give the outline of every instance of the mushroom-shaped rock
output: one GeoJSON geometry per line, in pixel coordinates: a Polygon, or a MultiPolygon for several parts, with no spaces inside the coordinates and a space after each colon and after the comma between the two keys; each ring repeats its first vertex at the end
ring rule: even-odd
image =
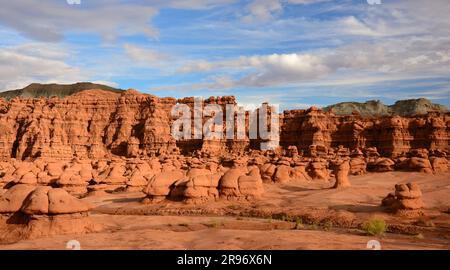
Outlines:
{"type": "Polygon", "coordinates": [[[344,160],[345,161],[340,161],[335,167],[335,175],[336,181],[334,187],[335,188],[339,188],[350,187],[351,185],[348,176],[350,169],[350,165],[348,161],[344,160]]]}
{"type": "Polygon", "coordinates": [[[245,169],[241,168],[233,168],[227,171],[222,177],[219,185],[220,195],[228,199],[237,199],[241,198],[248,199],[259,198],[263,192],[263,188],[262,181],[259,169],[255,166],[247,173],[245,169]]]}
{"type": "Polygon", "coordinates": [[[259,169],[255,166],[247,175],[241,176],[240,176],[238,180],[239,188],[240,193],[247,199],[252,199],[261,197],[264,191],[263,185],[259,169]]]}
{"type": "Polygon", "coordinates": [[[37,177],[33,172],[29,172],[25,174],[21,177],[21,178],[18,183],[23,184],[36,185],[37,183],[37,177]]]}
{"type": "Polygon", "coordinates": [[[2,195],[0,197],[0,213],[12,213],[16,212],[20,210],[25,199],[35,188],[35,186],[22,184],[17,184],[9,189],[2,195]]]}
{"type": "Polygon", "coordinates": [[[275,173],[276,169],[277,169],[276,165],[275,165],[271,163],[265,163],[265,164],[261,166],[261,176],[263,181],[266,182],[272,182],[272,178],[275,173]]]}
{"type": "Polygon", "coordinates": [[[148,181],[142,174],[140,170],[135,170],[132,174],[130,178],[127,182],[127,189],[130,191],[138,190],[142,190],[148,183],[148,181]]]}
{"type": "Polygon", "coordinates": [[[80,200],[70,195],[68,192],[61,188],[56,188],[48,191],[49,208],[48,211],[49,214],[68,214],[73,213],[86,212],[90,210],[91,206],[87,203],[80,200]]]}
{"type": "Polygon", "coordinates": [[[49,204],[48,191],[51,190],[51,187],[45,186],[41,186],[39,187],[38,187],[28,195],[24,201],[22,206],[20,211],[26,214],[31,215],[38,214],[36,215],[48,214],[49,206],[49,204]]]}
{"type": "Polygon", "coordinates": [[[124,184],[127,182],[127,178],[125,177],[124,176],[126,170],[124,165],[119,163],[115,163],[117,164],[113,164],[111,170],[106,179],[102,181],[103,183],[112,184],[124,184]]]}
{"type": "Polygon", "coordinates": [[[449,167],[449,163],[446,158],[440,157],[431,157],[430,160],[431,163],[434,171],[437,172],[444,172],[448,171],[449,167]]]}
{"type": "Polygon", "coordinates": [[[220,180],[219,186],[220,192],[221,195],[227,197],[238,197],[240,196],[239,187],[239,177],[245,174],[246,173],[244,169],[240,168],[233,168],[225,172],[225,173],[220,180]]]}
{"type": "Polygon", "coordinates": [[[296,162],[295,162],[293,170],[293,178],[300,180],[311,180],[311,178],[308,174],[306,170],[308,163],[306,162],[298,161],[296,162]]]}
{"type": "Polygon", "coordinates": [[[364,158],[362,157],[352,157],[350,161],[350,174],[355,175],[362,175],[366,173],[366,162],[364,158]]]}
{"type": "Polygon", "coordinates": [[[369,170],[377,172],[385,172],[394,171],[395,162],[391,159],[387,158],[376,158],[375,160],[371,161],[369,161],[367,165],[369,170]]]}
{"type": "Polygon", "coordinates": [[[433,171],[432,166],[428,158],[416,157],[412,157],[409,161],[409,169],[415,171],[426,173],[432,173],[433,171]]]}
{"type": "Polygon", "coordinates": [[[308,169],[310,176],[311,174],[312,179],[327,180],[329,177],[329,173],[327,168],[327,164],[326,160],[319,158],[318,159],[316,158],[311,162],[309,167],[308,169]]]}
{"type": "Polygon", "coordinates": [[[274,182],[283,183],[288,182],[292,180],[293,173],[293,169],[289,166],[289,163],[283,163],[278,166],[277,167],[275,173],[273,177],[274,182]]]}
{"type": "Polygon", "coordinates": [[[156,175],[150,180],[147,186],[144,190],[144,193],[146,193],[150,199],[154,199],[154,201],[164,200],[170,193],[172,185],[179,180],[185,177],[184,172],[176,170],[175,171],[163,172],[156,175]]]}
{"type": "Polygon", "coordinates": [[[51,177],[59,177],[62,175],[63,171],[64,163],[59,162],[59,163],[54,162],[52,163],[48,163],[46,167],[46,169],[48,173],[51,177]]]}
{"type": "Polygon", "coordinates": [[[395,193],[391,193],[386,197],[382,200],[382,205],[390,208],[395,211],[403,211],[418,210],[424,207],[424,204],[422,200],[422,193],[419,187],[416,183],[409,183],[405,184],[399,184],[395,185],[395,193]]]}
{"type": "Polygon", "coordinates": [[[193,177],[188,180],[190,181],[185,182],[185,188],[183,196],[185,197],[187,202],[198,201],[206,201],[210,199],[217,199],[219,195],[218,189],[217,189],[221,175],[219,172],[214,174],[206,175],[198,175],[193,177]]]}

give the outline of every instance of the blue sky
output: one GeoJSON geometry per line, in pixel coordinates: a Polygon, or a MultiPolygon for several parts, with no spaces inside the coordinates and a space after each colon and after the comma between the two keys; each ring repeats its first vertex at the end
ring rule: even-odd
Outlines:
{"type": "Polygon", "coordinates": [[[363,101],[377,99],[389,104],[399,99],[426,97],[438,103],[450,106],[450,0],[416,1],[383,0],[380,5],[371,5],[365,0],[250,0],[246,1],[224,0],[135,0],[131,1],[111,0],[80,0],[78,5],[76,0],[18,0],[12,1],[0,0],[3,4],[0,13],[0,90],[15,89],[33,82],[73,83],[79,81],[99,82],[125,89],[134,88],[142,92],[163,96],[200,96],[235,95],[242,104],[268,101],[284,108],[304,108],[312,105],[321,106],[344,101],[363,101]]]}

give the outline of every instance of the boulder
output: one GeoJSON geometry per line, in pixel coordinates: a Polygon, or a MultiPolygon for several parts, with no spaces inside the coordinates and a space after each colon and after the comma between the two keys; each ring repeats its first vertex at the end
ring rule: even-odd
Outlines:
{"type": "Polygon", "coordinates": [[[36,187],[31,185],[17,184],[12,187],[5,192],[0,198],[0,213],[11,213],[18,212],[21,208],[23,203],[26,198],[36,187]]]}
{"type": "Polygon", "coordinates": [[[55,188],[48,191],[48,202],[49,200],[48,213],[51,214],[67,214],[85,212],[89,211],[92,207],[87,203],[82,201],[72,196],[65,190],[61,188],[55,188]]]}
{"type": "Polygon", "coordinates": [[[422,200],[422,193],[419,187],[416,183],[408,183],[406,184],[399,184],[395,185],[395,192],[390,194],[382,200],[382,206],[385,206],[394,211],[405,211],[418,210],[424,207],[424,204],[422,200]]]}
{"type": "Polygon", "coordinates": [[[148,185],[143,191],[146,193],[149,200],[144,200],[144,202],[148,202],[153,201],[155,202],[163,200],[168,197],[170,193],[174,183],[184,178],[185,176],[183,172],[178,170],[173,171],[164,172],[157,174],[150,179],[148,185]]]}

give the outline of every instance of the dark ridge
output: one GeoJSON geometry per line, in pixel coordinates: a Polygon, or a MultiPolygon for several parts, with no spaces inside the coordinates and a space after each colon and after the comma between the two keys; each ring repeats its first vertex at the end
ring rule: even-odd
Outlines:
{"type": "Polygon", "coordinates": [[[123,90],[104,85],[87,82],[79,82],[81,83],[69,84],[43,84],[33,83],[29,85],[22,89],[11,90],[2,92],[0,92],[0,98],[5,98],[7,101],[16,97],[35,98],[43,97],[48,98],[55,96],[58,97],[63,98],[85,90],[97,89],[119,93],[123,91],[123,90]]]}
{"type": "Polygon", "coordinates": [[[448,111],[447,106],[432,103],[430,100],[423,98],[416,99],[400,100],[393,105],[386,105],[378,100],[373,100],[362,103],[356,102],[344,102],[328,106],[323,108],[324,111],[330,111],[338,115],[348,115],[356,113],[366,117],[377,116],[398,115],[402,116],[421,115],[426,114],[433,111],[446,112],[448,111]]]}

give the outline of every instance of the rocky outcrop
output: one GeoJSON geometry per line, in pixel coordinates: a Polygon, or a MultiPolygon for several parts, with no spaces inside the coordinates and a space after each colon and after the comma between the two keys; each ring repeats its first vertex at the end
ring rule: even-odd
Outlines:
{"type": "MultiPolygon", "coordinates": [[[[0,147],[0,160],[8,160],[14,158],[21,160],[32,160],[36,158],[63,160],[70,160],[75,157],[94,160],[109,159],[116,157],[139,158],[175,154],[191,155],[197,151],[218,157],[226,152],[240,155],[245,154],[254,149],[259,150],[260,139],[247,139],[239,140],[223,139],[207,140],[199,139],[175,140],[171,135],[171,125],[174,120],[171,115],[171,108],[178,103],[194,108],[194,98],[159,98],[155,96],[142,94],[134,90],[122,91],[86,90],[61,98],[46,98],[34,99],[17,97],[8,101],[0,99],[0,147]]],[[[423,115],[401,117],[397,116],[364,117],[356,114],[341,116],[312,107],[307,110],[291,110],[282,112],[280,122],[280,143],[288,157],[307,156],[328,159],[333,149],[340,146],[351,151],[376,147],[381,157],[394,158],[402,156],[412,150],[420,148],[449,151],[450,113],[431,111],[423,115]]],[[[202,105],[215,104],[223,108],[237,103],[234,97],[212,97],[203,101],[202,105]]],[[[249,116],[247,112],[246,117],[246,129],[249,129],[249,116]]],[[[202,125],[209,119],[206,115],[202,120],[202,125]]],[[[226,124],[222,131],[226,131],[226,124]]]]}
{"type": "Polygon", "coordinates": [[[4,131],[0,136],[0,152],[3,157],[8,158],[26,159],[38,157],[60,159],[70,159],[77,156],[85,158],[98,159],[106,158],[112,155],[124,156],[142,153],[152,154],[170,151],[175,145],[175,141],[170,135],[170,118],[168,112],[175,103],[175,99],[160,99],[153,96],[140,94],[135,91],[126,91],[121,94],[99,90],[86,90],[62,99],[57,98],[45,99],[27,99],[15,98],[9,102],[8,110],[0,114],[0,125],[4,131]]]}
{"type": "Polygon", "coordinates": [[[350,170],[350,164],[348,160],[344,159],[345,160],[338,160],[334,161],[334,165],[335,169],[334,170],[335,178],[336,180],[333,188],[341,188],[350,187],[351,185],[350,181],[349,181],[348,177],[350,170]]]}
{"type": "Polygon", "coordinates": [[[296,146],[299,152],[314,157],[325,157],[330,154],[330,149],[342,146],[353,151],[357,149],[377,148],[377,152],[383,157],[394,158],[404,155],[414,149],[425,148],[432,151],[437,150],[449,151],[449,138],[450,112],[431,112],[427,114],[413,117],[387,116],[367,118],[355,114],[346,116],[337,115],[312,108],[308,110],[299,110],[283,111],[280,139],[280,144],[284,147],[296,146]]]}
{"type": "MultiPolygon", "coordinates": [[[[135,91],[107,91],[98,89],[79,91],[63,98],[56,97],[35,99],[16,97],[8,101],[0,98],[0,188],[9,187],[20,184],[31,186],[49,186],[61,188],[76,196],[93,195],[106,192],[124,191],[137,192],[142,191],[147,194],[146,202],[154,202],[166,199],[180,199],[187,202],[201,202],[219,198],[260,198],[263,192],[262,183],[285,183],[293,181],[328,180],[335,175],[337,187],[348,185],[347,174],[360,175],[368,172],[384,172],[399,170],[436,173],[448,171],[450,127],[450,113],[431,111],[423,115],[407,116],[389,115],[377,117],[364,117],[358,114],[338,115],[313,107],[307,110],[286,110],[280,116],[280,147],[262,151],[260,147],[262,139],[185,139],[175,140],[171,134],[173,119],[171,112],[174,105],[183,104],[192,109],[196,106],[194,98],[160,98],[135,91]]],[[[199,106],[214,104],[222,108],[238,104],[234,96],[222,97],[211,97],[203,101],[199,106]]],[[[250,124],[250,112],[245,112],[247,132],[250,124]]],[[[209,115],[200,119],[202,124],[211,119],[209,115]]],[[[225,133],[228,127],[220,125],[225,133]]]]}
{"type": "Polygon", "coordinates": [[[0,213],[10,213],[21,212],[30,215],[39,215],[48,214],[52,215],[88,212],[92,206],[72,196],[63,189],[59,188],[52,188],[48,186],[41,186],[37,187],[23,184],[17,184],[6,191],[0,198],[0,213]]]}
{"type": "Polygon", "coordinates": [[[51,235],[73,233],[84,233],[97,231],[100,227],[92,222],[88,215],[91,205],[68,194],[64,189],[45,186],[36,187],[31,185],[17,184],[10,188],[4,193],[0,195],[0,243],[5,243],[14,242],[22,239],[26,239],[51,235]]]}
{"type": "Polygon", "coordinates": [[[176,182],[184,178],[185,176],[183,172],[176,170],[171,171],[166,171],[158,174],[152,177],[144,191],[147,195],[147,197],[144,201],[145,203],[152,202],[158,202],[168,198],[176,182]]]}
{"type": "Polygon", "coordinates": [[[12,90],[0,92],[0,98],[4,98],[8,100],[16,97],[33,98],[38,98],[42,97],[49,98],[56,96],[61,98],[72,95],[81,91],[93,89],[97,89],[119,93],[124,90],[111,87],[104,85],[86,82],[78,83],[66,85],[58,84],[45,84],[33,83],[21,89],[12,90]]]}
{"type": "Polygon", "coordinates": [[[409,183],[405,184],[401,184],[395,185],[395,192],[390,194],[382,200],[382,206],[385,206],[392,210],[397,212],[400,211],[414,211],[422,209],[424,206],[422,199],[422,193],[419,187],[416,183],[409,183]]]}
{"type": "Polygon", "coordinates": [[[402,100],[396,102],[394,105],[387,106],[378,100],[373,100],[362,103],[354,102],[344,102],[328,106],[323,109],[326,111],[331,111],[339,115],[349,115],[353,113],[357,113],[366,116],[378,116],[395,115],[406,116],[426,114],[431,111],[437,111],[446,112],[448,107],[438,104],[434,104],[429,100],[422,98],[418,99],[402,100]]]}
{"type": "Polygon", "coordinates": [[[263,187],[259,169],[257,167],[253,167],[249,172],[244,168],[238,167],[234,167],[229,170],[224,174],[220,180],[219,184],[220,196],[230,200],[249,199],[256,199],[261,197],[264,191],[263,187]]]}
{"type": "Polygon", "coordinates": [[[363,152],[359,149],[357,149],[351,154],[350,165],[350,174],[353,175],[362,175],[366,173],[367,167],[366,160],[365,160],[363,152]]]}

